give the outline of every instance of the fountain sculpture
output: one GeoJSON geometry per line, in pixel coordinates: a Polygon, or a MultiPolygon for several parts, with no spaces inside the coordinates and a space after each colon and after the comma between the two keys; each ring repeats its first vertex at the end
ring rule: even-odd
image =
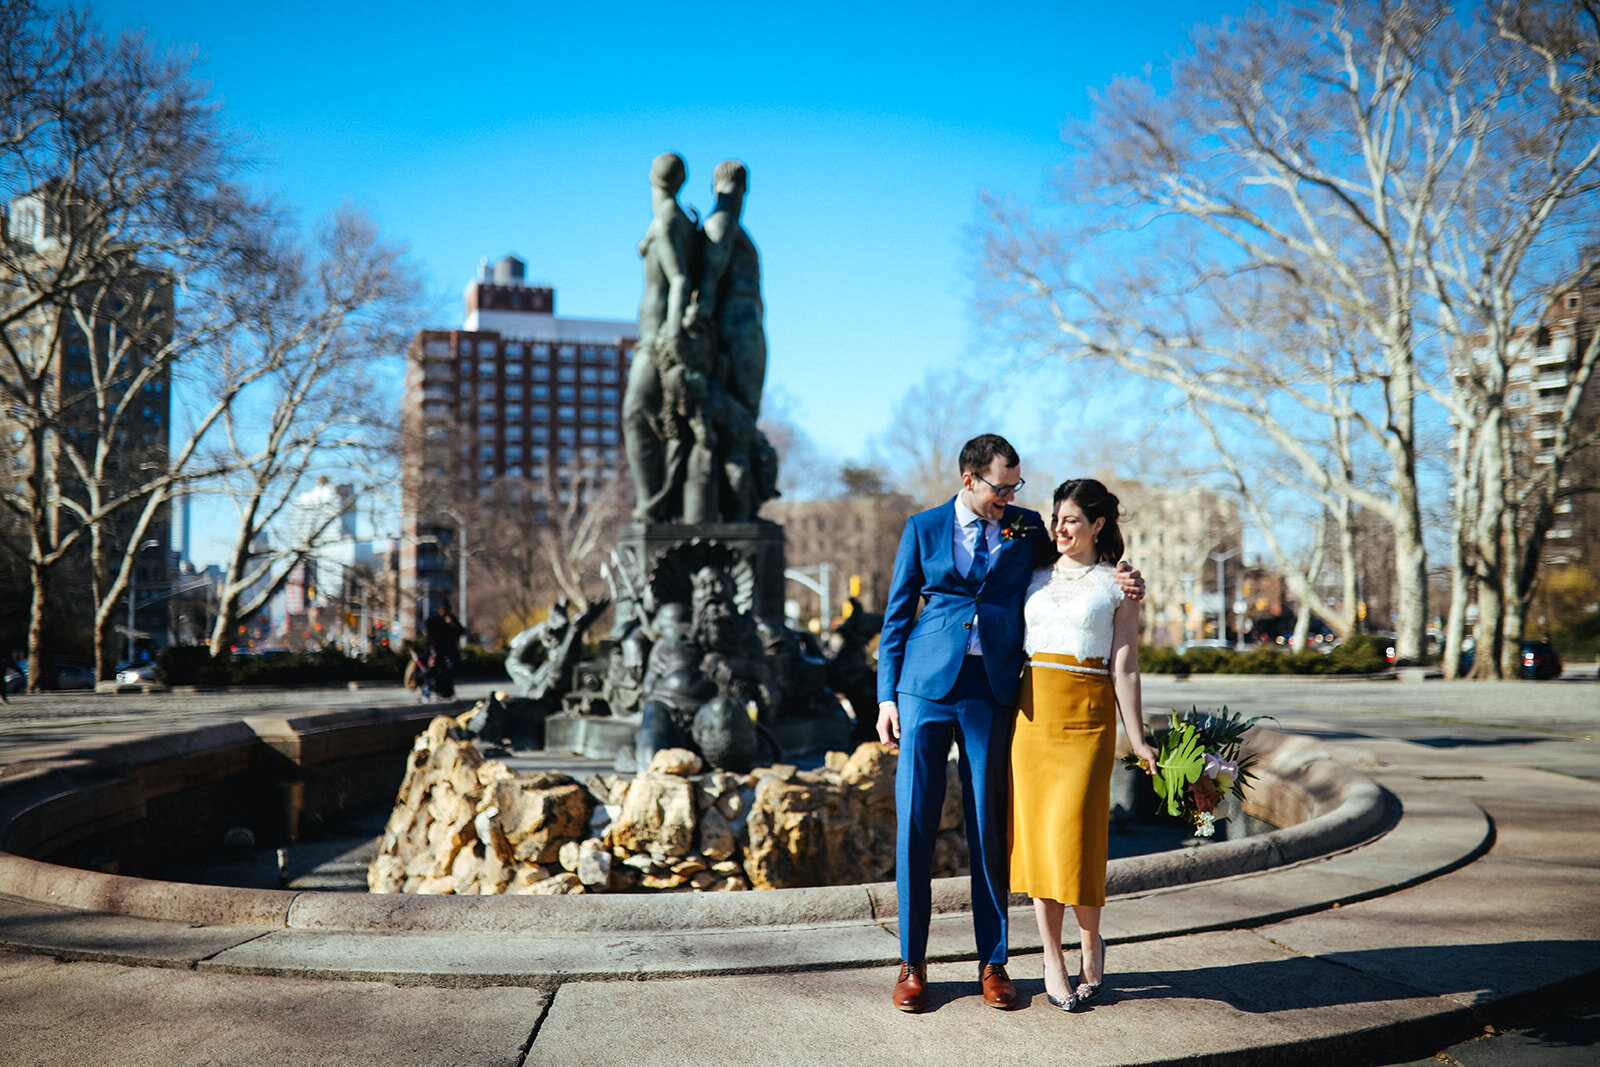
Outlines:
{"type": "MultiPolygon", "coordinates": [[[[750,181],[744,164],[727,160],[714,170],[715,209],[698,226],[676,200],[688,172],[681,156],[664,152],[650,168],[653,217],[638,247],[645,271],[638,332],[623,404],[623,431],[637,505],[603,571],[612,595],[578,613],[561,600],[544,621],[514,639],[507,665],[522,698],[489,708],[472,721],[472,731],[489,742],[512,736],[530,720],[543,720],[544,745],[617,760],[619,770],[643,768],[660,748],[690,748],[715,767],[738,771],[791,754],[849,747],[852,722],[829,687],[830,663],[810,635],[790,630],[783,617],[784,539],[782,528],[757,516],[761,503],[776,496],[777,455],[757,426],[767,364],[758,250],[739,220],[750,181]],[[585,630],[610,605],[616,622],[595,657],[579,660],[585,630]]],[[[847,649],[864,643],[854,634],[847,649]]]]}

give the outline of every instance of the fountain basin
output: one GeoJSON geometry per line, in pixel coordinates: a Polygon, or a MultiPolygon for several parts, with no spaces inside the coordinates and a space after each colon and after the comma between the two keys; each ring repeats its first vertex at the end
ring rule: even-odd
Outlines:
{"type": "MultiPolygon", "coordinates": [[[[379,895],[202,886],[132,876],[150,856],[216,839],[223,824],[241,810],[269,813],[287,831],[300,811],[320,805],[328,811],[382,803],[394,796],[412,740],[440,708],[408,705],[277,719],[247,719],[234,724],[119,742],[74,753],[72,758],[7,768],[0,783],[0,894],[69,908],[209,924],[359,931],[600,931],[710,929],[892,920],[897,908],[893,883],[714,894],[601,894],[560,897],[466,897],[379,895]]],[[[1258,730],[1252,746],[1260,755],[1255,786],[1245,797],[1245,810],[1283,828],[1247,839],[1111,861],[1107,892],[1125,895],[1294,864],[1357,846],[1391,826],[1396,814],[1393,797],[1365,776],[1330,759],[1311,740],[1258,730]]],[[[968,879],[939,879],[933,888],[936,912],[965,911],[968,879]]]]}

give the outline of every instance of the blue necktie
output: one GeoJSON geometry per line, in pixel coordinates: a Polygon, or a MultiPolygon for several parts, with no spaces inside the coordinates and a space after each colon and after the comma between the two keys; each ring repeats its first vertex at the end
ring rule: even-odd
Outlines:
{"type": "Polygon", "coordinates": [[[980,583],[985,579],[989,568],[989,551],[987,539],[986,524],[981,518],[973,521],[977,528],[977,535],[973,551],[973,561],[967,577],[970,583],[980,583]]]}

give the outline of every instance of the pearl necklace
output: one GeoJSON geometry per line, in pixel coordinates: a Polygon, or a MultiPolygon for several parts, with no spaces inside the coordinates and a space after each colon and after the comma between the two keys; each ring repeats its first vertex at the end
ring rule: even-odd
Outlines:
{"type": "Polygon", "coordinates": [[[1053,569],[1056,576],[1063,581],[1075,581],[1080,579],[1095,570],[1098,564],[1080,565],[1074,574],[1062,569],[1062,564],[1058,562],[1053,569]]]}

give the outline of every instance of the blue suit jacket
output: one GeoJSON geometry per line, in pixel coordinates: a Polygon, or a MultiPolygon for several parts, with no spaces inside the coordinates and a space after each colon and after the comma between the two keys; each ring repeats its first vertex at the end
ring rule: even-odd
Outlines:
{"type": "Polygon", "coordinates": [[[933,700],[943,700],[954,690],[976,614],[986,674],[996,700],[1007,705],[1015,699],[1023,663],[1023,602],[1037,551],[1049,542],[1041,516],[1030,510],[1008,505],[1001,520],[1002,531],[1019,523],[1027,528],[1024,536],[1000,542],[984,581],[973,585],[956,569],[953,549],[955,511],[954,500],[910,517],[898,548],[878,650],[878,700],[894,702],[898,691],[933,700]],[[920,616],[916,615],[919,601],[926,601],[920,616]]]}

